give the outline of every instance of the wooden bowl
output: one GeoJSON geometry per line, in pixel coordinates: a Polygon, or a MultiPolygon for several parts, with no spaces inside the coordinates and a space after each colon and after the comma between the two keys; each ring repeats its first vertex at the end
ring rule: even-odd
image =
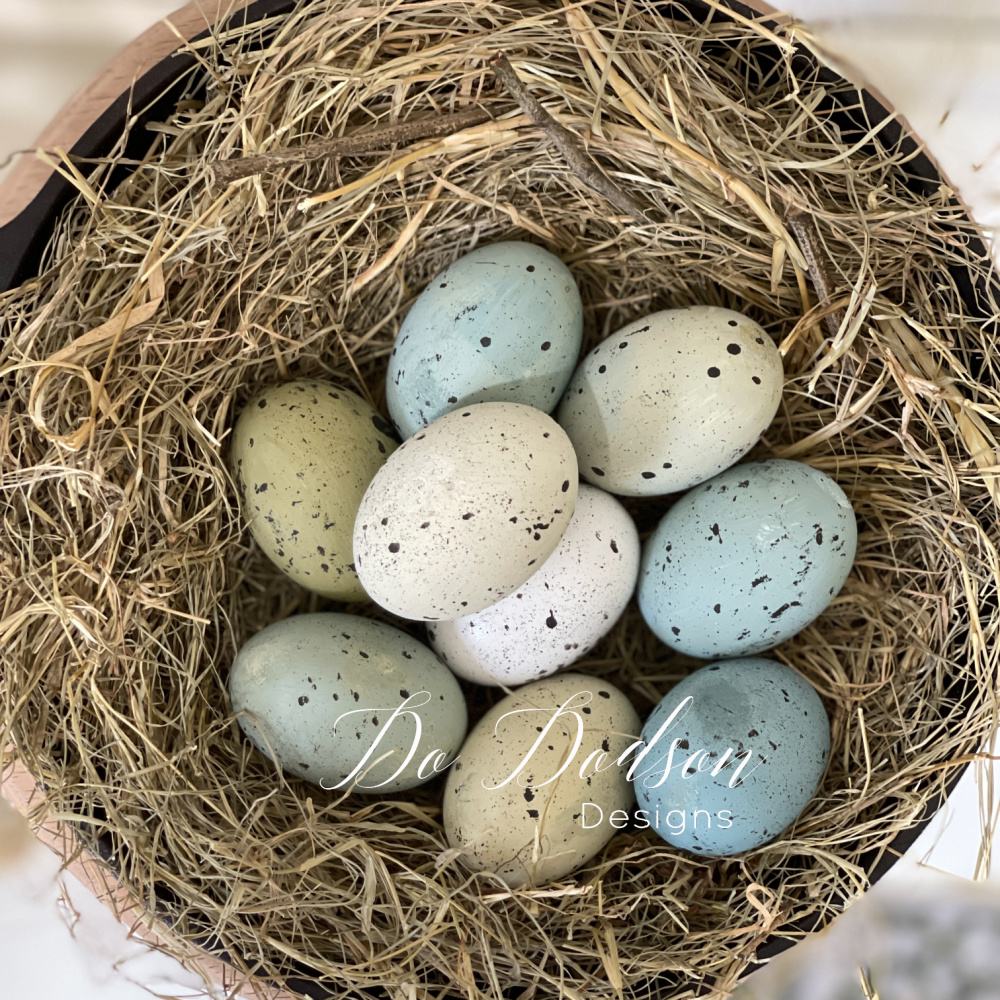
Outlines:
{"type": "MultiPolygon", "coordinates": [[[[62,149],[82,158],[106,156],[123,134],[130,107],[136,119],[126,146],[126,157],[139,157],[151,140],[141,125],[167,116],[185,79],[198,65],[184,41],[206,36],[213,28],[256,21],[289,11],[295,0],[195,0],[140,36],[71,99],[37,138],[36,146],[48,150],[62,149]]],[[[40,256],[57,215],[76,191],[40,159],[26,156],[17,163],[0,186],[0,292],[36,274],[40,256]]],[[[141,937],[156,947],[166,944],[155,931],[155,918],[116,883],[105,864],[78,843],[71,825],[58,821],[38,821],[45,794],[25,768],[16,761],[3,772],[4,792],[29,819],[39,838],[69,863],[65,865],[124,922],[143,927],[141,937]]],[[[901,145],[911,156],[908,165],[912,184],[936,188],[944,179],[931,158],[918,150],[901,117],[890,113],[888,102],[870,88],[863,92],[867,121],[882,125],[877,140],[891,146],[901,145]]],[[[238,973],[221,955],[211,955],[192,945],[184,959],[186,967],[226,989],[226,996],[279,1000],[291,1000],[290,995],[253,976],[252,982],[238,973]]],[[[919,824],[897,835],[889,848],[866,859],[865,869],[870,883],[877,881],[913,843],[944,802],[944,796],[929,804],[919,824]]],[[[735,19],[764,17],[779,23],[788,19],[766,4],[753,0],[749,3],[726,0],[735,19]]],[[[757,961],[768,960],[797,942],[792,938],[773,936],[758,948],[757,961]]],[[[982,315],[983,289],[957,276],[971,313],[982,315]]],[[[721,16],[714,4],[685,0],[694,17],[721,16]]],[[[949,794],[963,773],[965,766],[953,768],[946,787],[949,794]]],[[[986,254],[982,242],[969,248],[970,255],[986,254]]],[[[830,69],[831,82],[839,77],[830,69]]],[[[803,922],[802,931],[814,930],[803,922]]],[[[373,10],[359,7],[359,14],[373,10]]]]}

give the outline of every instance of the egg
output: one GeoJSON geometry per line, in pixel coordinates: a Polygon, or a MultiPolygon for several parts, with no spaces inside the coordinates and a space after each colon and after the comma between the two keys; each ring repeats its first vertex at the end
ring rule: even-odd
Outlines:
{"type": "Polygon", "coordinates": [[[524,403],[550,413],[554,409],[576,365],[582,340],[583,308],[573,276],[560,259],[544,249],[526,242],[509,241],[476,248],[450,265],[427,285],[404,319],[390,357],[386,379],[386,395],[389,412],[402,437],[408,437],[443,414],[473,403],[495,401],[524,403]]]}
{"type": "Polygon", "coordinates": [[[356,779],[359,791],[381,793],[411,789],[431,779],[456,755],[467,731],[465,700],[456,679],[425,645],[386,623],[340,613],[314,613],[291,617],[264,627],[240,648],[229,676],[230,699],[242,729],[256,747],[288,773],[330,789],[348,790],[356,779]]]}
{"type": "Polygon", "coordinates": [[[576,368],[557,413],[577,452],[582,476],[592,484],[622,496],[648,496],[682,491],[721,472],[749,451],[772,420],[779,405],[783,383],[782,362],[774,344],[760,326],[741,313],[709,305],[659,311],[623,327],[588,354],[576,368]]]}
{"type": "Polygon", "coordinates": [[[576,673],[564,673],[524,686],[498,702],[472,729],[457,760],[449,769],[444,791],[442,820],[450,846],[461,851],[461,860],[470,870],[493,872],[510,887],[540,884],[563,877],[596,855],[628,820],[627,810],[634,802],[634,790],[625,775],[629,764],[616,761],[638,742],[640,719],[625,694],[604,680],[576,673]]]}
{"type": "Polygon", "coordinates": [[[234,475],[252,535],[270,560],[303,587],[337,601],[359,601],[367,599],[354,567],[352,549],[354,518],[368,484],[397,445],[388,422],[359,396],[330,383],[314,380],[297,380],[271,386],[246,405],[235,423],[231,451],[234,475]]]}
{"type": "Polygon", "coordinates": [[[454,619],[480,610],[512,593],[540,568],[557,546],[574,512],[578,488],[577,461],[568,437],[553,419],[536,408],[516,403],[480,403],[446,414],[403,443],[374,477],[361,502],[354,528],[355,565],[364,588],[379,605],[404,618],[419,620],[454,619]]]}
{"type": "Polygon", "coordinates": [[[672,649],[703,659],[752,654],[768,649],[791,637],[818,617],[841,589],[854,562],[858,529],[850,502],[833,478],[807,465],[787,459],[741,464],[688,492],[672,506],[644,545],[638,588],[638,605],[651,630],[672,649]]]}
{"type": "Polygon", "coordinates": [[[438,623],[427,630],[436,654],[460,677],[480,684],[514,686],[543,678],[583,657],[617,622],[632,595],[639,569],[640,545],[637,530],[625,508],[612,496],[586,484],[580,485],[574,513],[556,549],[536,573],[510,595],[476,614],[438,623]]]}
{"type": "Polygon", "coordinates": [[[799,816],[819,786],[830,753],[830,725],[823,703],[814,688],[796,672],[777,661],[761,658],[738,658],[702,667],[673,687],[652,712],[641,732],[646,746],[636,759],[632,775],[639,808],[646,814],[636,818],[650,825],[670,845],[707,856],[726,856],[757,847],[775,838],[799,816]]]}

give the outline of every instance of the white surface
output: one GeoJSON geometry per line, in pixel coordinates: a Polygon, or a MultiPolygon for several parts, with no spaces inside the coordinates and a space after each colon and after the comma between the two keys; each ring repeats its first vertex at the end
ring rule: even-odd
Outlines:
{"type": "MultiPolygon", "coordinates": [[[[957,986],[958,971],[1000,979],[997,919],[1000,897],[996,890],[938,874],[920,864],[968,878],[976,875],[981,826],[977,768],[970,768],[945,810],[884,881],[823,936],[786,954],[750,982],[745,1000],[809,995],[810,1000],[859,996],[857,963],[872,964],[873,980],[892,983],[882,999],[997,997],[996,987],[957,986]],[[959,943],[941,954],[923,946],[923,940],[947,939],[950,931],[959,943]],[[935,913],[920,933],[906,927],[907,918],[935,913]],[[920,958],[929,971],[914,973],[920,958]]],[[[806,20],[828,50],[898,105],[985,226],[1000,225],[1000,0],[787,0],[786,9],[806,20]]],[[[151,992],[160,997],[203,997],[194,975],[135,939],[72,877],[57,879],[58,859],[30,837],[26,824],[0,799],[0,996],[49,1000],[148,1000],[151,992]],[[60,881],[71,903],[61,902],[60,881]]],[[[180,0],[0,0],[0,164],[13,151],[26,148],[66,98],[131,38],[180,4],[180,0]]]]}

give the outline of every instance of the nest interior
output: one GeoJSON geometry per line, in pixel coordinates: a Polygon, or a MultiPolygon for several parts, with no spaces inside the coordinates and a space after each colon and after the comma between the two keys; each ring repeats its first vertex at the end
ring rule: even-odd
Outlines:
{"type": "MultiPolygon", "coordinates": [[[[2,682],[4,742],[47,791],[35,818],[71,817],[82,844],[110,843],[118,879],[161,920],[159,930],[180,956],[209,939],[250,977],[339,997],[674,997],[729,992],[766,938],[824,924],[867,887],[867,866],[981,746],[996,722],[995,329],[966,304],[959,273],[987,287],[993,274],[963,207],[944,184],[917,191],[906,179],[906,147],[878,142],[857,88],[824,72],[790,27],[642,2],[405,2],[358,8],[341,0],[314,0],[270,21],[230,28],[187,46],[198,62],[187,93],[124,184],[109,182],[124,150],[99,163],[57,160],[79,194],[58,222],[38,276],[0,298],[2,402],[2,682]],[[266,624],[294,613],[335,607],[291,584],[262,556],[245,530],[228,466],[227,439],[239,408],[256,390],[286,377],[323,377],[358,392],[383,411],[385,362],[407,306],[440,269],[476,245],[508,238],[534,240],[562,256],[577,278],[586,308],[585,351],[626,322],[660,308],[707,302],[746,311],[781,345],[787,376],[781,409],[750,458],[793,457],[832,474],[851,498],[859,521],[859,554],[845,588],[819,620],[771,654],[806,676],[821,693],[832,721],[832,760],[814,801],[777,841],[729,860],[689,857],[646,831],[624,829],[586,866],[559,884],[511,892],[490,875],[470,875],[447,848],[440,824],[440,778],[400,799],[336,793],[284,776],[243,738],[226,699],[226,674],[240,644],[266,624]],[[379,153],[285,164],[232,184],[217,184],[217,161],[482,106],[490,122],[379,153]],[[495,79],[486,62],[501,49],[549,112],[580,137],[603,172],[643,204],[647,223],[621,215],[593,192],[495,79]],[[833,297],[820,305],[787,219],[793,211],[809,217],[833,297]]],[[[611,680],[632,698],[642,717],[696,663],[667,653],[643,624],[633,603],[613,631],[575,669],[611,680]]],[[[628,503],[644,535],[668,507],[670,497],[628,503]]],[[[499,693],[466,685],[473,721],[499,693]]],[[[422,633],[369,605],[349,609],[422,633]]]]}

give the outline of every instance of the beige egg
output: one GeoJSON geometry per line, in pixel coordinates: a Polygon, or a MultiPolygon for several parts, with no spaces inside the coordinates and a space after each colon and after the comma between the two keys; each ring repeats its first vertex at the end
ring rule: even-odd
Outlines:
{"type": "Polygon", "coordinates": [[[628,821],[635,794],[626,772],[635,755],[626,753],[639,739],[641,724],[635,709],[621,691],[600,678],[566,672],[519,688],[492,708],[471,731],[450,771],[444,792],[443,821],[450,846],[462,850],[461,859],[470,870],[495,872],[508,886],[540,885],[565,876],[597,854],[628,821]]]}
{"type": "Polygon", "coordinates": [[[298,380],[272,386],[249,402],[237,419],[232,442],[232,464],[246,518],[255,539],[274,564],[307,589],[336,600],[357,601],[368,599],[355,570],[352,546],[354,519],[367,486],[396,446],[389,423],[362,398],[331,383],[315,380],[298,380]]]}
{"type": "Polygon", "coordinates": [[[773,341],[758,324],[739,312],[712,306],[694,306],[659,311],[626,325],[592,350],[579,364],[560,404],[557,418],[574,444],[582,477],[595,486],[621,496],[651,496],[679,492],[719,474],[748,452],[773,420],[781,399],[783,384],[782,360],[773,341]]]}

